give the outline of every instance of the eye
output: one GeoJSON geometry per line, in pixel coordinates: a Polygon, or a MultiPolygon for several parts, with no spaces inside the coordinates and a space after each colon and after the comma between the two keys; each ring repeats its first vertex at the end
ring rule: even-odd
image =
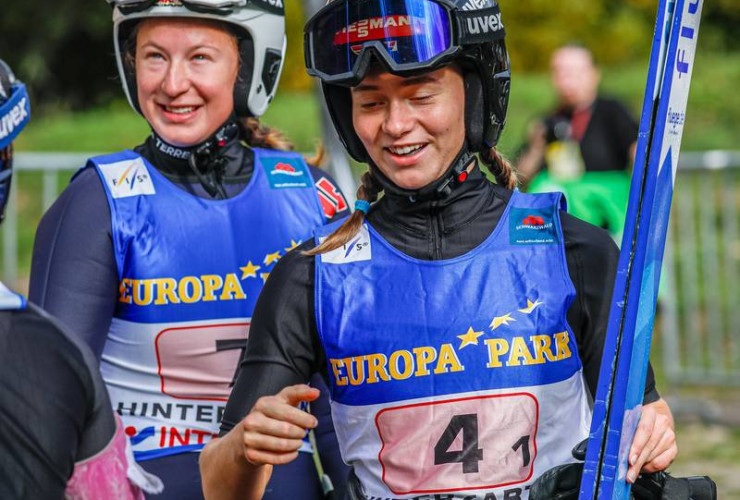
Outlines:
{"type": "Polygon", "coordinates": [[[193,61],[209,61],[213,59],[208,54],[202,53],[197,53],[192,56],[193,61]]]}
{"type": "Polygon", "coordinates": [[[149,50],[145,52],[143,56],[145,60],[162,60],[164,59],[164,55],[160,52],[155,50],[149,50]]]}
{"type": "Polygon", "coordinates": [[[361,102],[360,107],[364,110],[371,110],[376,108],[380,106],[380,103],[376,101],[368,101],[366,102],[361,102]]]}
{"type": "Polygon", "coordinates": [[[427,103],[432,101],[435,96],[434,94],[417,94],[411,98],[412,101],[416,103],[420,103],[422,104],[427,103]]]}

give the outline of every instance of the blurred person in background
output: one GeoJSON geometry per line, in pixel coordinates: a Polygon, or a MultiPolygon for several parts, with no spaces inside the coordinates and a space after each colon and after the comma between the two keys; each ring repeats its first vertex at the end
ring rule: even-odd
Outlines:
{"type": "Polygon", "coordinates": [[[555,109],[545,117],[530,124],[528,143],[518,158],[517,170],[530,192],[562,191],[566,196],[571,214],[595,225],[608,230],[617,241],[621,241],[630,185],[631,164],[634,158],[638,129],[638,125],[623,105],[617,100],[599,95],[598,88],[601,76],[590,50],[580,45],[566,45],[555,51],[551,59],[551,80],[558,100],[555,109]]]}
{"type": "MultiPolygon", "coordinates": [[[[92,498],[115,500],[143,500],[142,486],[151,492],[161,491],[161,481],[137,468],[120,419],[112,410],[95,358],[88,347],[43,311],[0,283],[0,413],[0,498],[11,500],[84,500],[92,498]]],[[[12,142],[30,120],[30,102],[24,86],[4,62],[0,60],[0,219],[2,219],[11,187],[13,156],[12,142]]]]}
{"type": "MultiPolygon", "coordinates": [[[[247,339],[253,308],[262,286],[279,259],[311,235],[314,228],[348,212],[344,198],[328,175],[305,161],[278,131],[261,125],[257,118],[265,111],[276,93],[286,45],[283,4],[269,0],[236,1],[109,0],[113,8],[114,42],[119,71],[129,103],[148,121],[153,133],[142,144],[133,149],[90,159],[44,216],[36,233],[29,298],[80,334],[100,363],[113,408],[121,415],[137,461],[165,482],[164,494],[156,498],[186,500],[202,498],[198,464],[199,450],[216,434],[247,339]]],[[[265,498],[321,499],[322,490],[309,442],[305,438],[297,461],[277,469],[265,498]]],[[[339,457],[328,410],[318,416],[322,423],[317,433],[322,458],[340,492],[347,472],[339,457]]]]}

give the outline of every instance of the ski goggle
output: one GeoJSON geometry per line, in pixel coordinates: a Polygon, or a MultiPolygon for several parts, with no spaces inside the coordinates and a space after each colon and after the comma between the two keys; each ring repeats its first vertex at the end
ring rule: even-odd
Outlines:
{"type": "Polygon", "coordinates": [[[239,8],[243,8],[247,6],[250,0],[106,0],[112,7],[118,7],[121,12],[125,14],[129,14],[143,11],[156,6],[184,7],[195,12],[226,15],[239,8]]]}
{"type": "Polygon", "coordinates": [[[11,94],[0,106],[0,222],[3,218],[5,206],[8,200],[12,176],[12,162],[13,156],[12,143],[28,123],[30,119],[30,101],[25,86],[21,83],[17,82],[11,86],[11,94]]]}
{"type": "Polygon", "coordinates": [[[460,10],[448,0],[343,0],[330,3],[309,20],[305,29],[305,56],[308,73],[328,83],[355,85],[365,77],[373,53],[384,62],[392,73],[403,75],[432,69],[452,59],[466,45],[488,42],[505,38],[505,33],[498,6],[468,11],[460,10]]]}
{"type": "Polygon", "coordinates": [[[25,85],[21,83],[15,83],[11,88],[11,95],[0,106],[0,150],[4,149],[9,146],[27,124],[30,119],[30,100],[27,93],[25,85]]]}

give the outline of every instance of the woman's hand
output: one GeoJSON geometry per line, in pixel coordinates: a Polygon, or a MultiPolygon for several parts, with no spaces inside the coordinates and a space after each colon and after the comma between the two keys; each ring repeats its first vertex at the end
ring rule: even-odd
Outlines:
{"type": "Polygon", "coordinates": [[[257,500],[262,498],[274,465],[288,463],[296,458],[307,429],[314,428],[317,424],[315,417],[297,408],[300,403],[312,401],[319,397],[319,391],[306,385],[296,385],[285,388],[276,395],[260,398],[246,417],[225,436],[211,440],[201,452],[200,467],[205,499],[257,500]]]}
{"type": "Polygon", "coordinates": [[[314,401],[319,397],[319,391],[306,385],[294,385],[284,389],[274,396],[265,396],[258,399],[251,411],[240,423],[242,434],[243,454],[247,461],[253,465],[278,465],[290,462],[296,458],[307,430],[316,427],[318,422],[314,416],[297,408],[300,403],[314,401]]]}
{"type": "Polygon", "coordinates": [[[642,409],[642,414],[632,444],[629,457],[629,468],[626,481],[633,483],[641,471],[649,473],[665,470],[674,460],[678,451],[672,414],[666,402],[661,399],[656,402],[644,405],[642,409]]]}

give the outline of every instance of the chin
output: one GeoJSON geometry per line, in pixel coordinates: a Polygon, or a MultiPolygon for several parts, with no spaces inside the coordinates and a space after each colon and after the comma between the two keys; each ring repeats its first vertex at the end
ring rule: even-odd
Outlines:
{"type": "Polygon", "coordinates": [[[170,130],[168,127],[163,130],[159,130],[155,129],[155,131],[164,141],[173,146],[180,147],[190,147],[204,142],[208,137],[203,134],[195,133],[189,131],[175,130],[170,130]]]}
{"type": "Polygon", "coordinates": [[[391,179],[394,184],[403,189],[412,190],[417,190],[422,188],[426,186],[431,183],[434,179],[421,178],[416,175],[408,175],[406,176],[397,176],[391,179]]]}

